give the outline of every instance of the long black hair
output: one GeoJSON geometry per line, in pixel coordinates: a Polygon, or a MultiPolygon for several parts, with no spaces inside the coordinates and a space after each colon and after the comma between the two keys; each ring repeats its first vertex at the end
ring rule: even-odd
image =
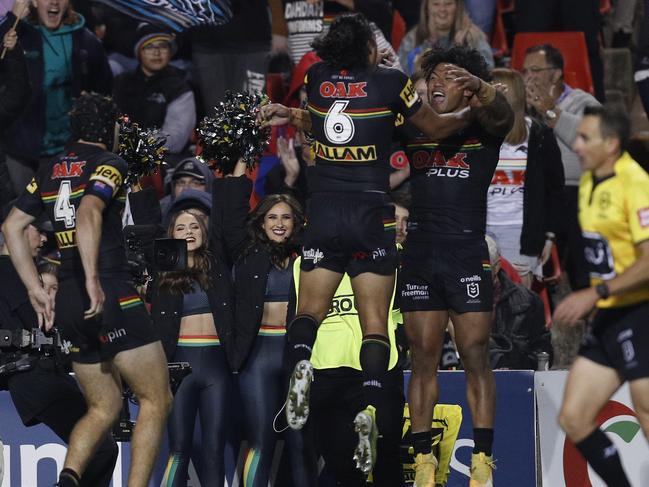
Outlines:
{"type": "Polygon", "coordinates": [[[248,224],[248,229],[251,239],[250,245],[245,253],[249,252],[255,245],[260,244],[264,246],[269,252],[272,264],[279,269],[283,269],[287,258],[291,256],[298,250],[305,219],[303,210],[299,202],[292,196],[288,194],[273,194],[267,196],[262,200],[251,214],[248,224]],[[291,234],[285,241],[278,243],[270,240],[262,226],[266,215],[277,203],[285,203],[290,207],[293,215],[293,229],[291,234]]]}
{"type": "Polygon", "coordinates": [[[369,66],[369,58],[372,46],[376,47],[374,36],[369,23],[365,16],[359,13],[347,14],[336,17],[332,23],[328,32],[313,41],[312,46],[320,58],[328,65],[336,69],[362,68],[369,66]]]}

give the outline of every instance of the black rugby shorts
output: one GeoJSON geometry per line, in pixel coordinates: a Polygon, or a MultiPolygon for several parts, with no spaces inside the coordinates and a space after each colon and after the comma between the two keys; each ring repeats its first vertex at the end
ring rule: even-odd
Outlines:
{"type": "Polygon", "coordinates": [[[493,311],[493,285],[487,245],[484,240],[448,240],[431,243],[406,241],[399,273],[397,290],[401,305],[401,312],[418,311],[432,311],[451,310],[457,313],[493,311]]]}
{"type": "Polygon", "coordinates": [[[61,337],[69,347],[72,360],[81,363],[97,363],[111,359],[120,352],[133,349],[160,340],[159,336],[155,329],[143,302],[130,282],[120,279],[101,278],[100,280],[105,296],[104,309],[100,316],[88,320],[84,320],[84,310],[89,309],[89,300],[83,280],[69,279],[61,282],[56,296],[55,323],[61,333],[61,337]]]}
{"type": "Polygon", "coordinates": [[[629,381],[649,377],[649,310],[649,301],[640,304],[618,308],[598,309],[594,317],[589,332],[585,335],[578,354],[601,365],[615,369],[625,380],[629,381]]]}
{"type": "Polygon", "coordinates": [[[366,193],[315,193],[309,203],[307,214],[307,225],[303,241],[301,265],[301,270],[308,271],[320,267],[340,273],[347,273],[352,277],[368,272],[384,275],[394,274],[397,263],[395,209],[389,202],[387,195],[380,193],[364,192],[366,193]]]}

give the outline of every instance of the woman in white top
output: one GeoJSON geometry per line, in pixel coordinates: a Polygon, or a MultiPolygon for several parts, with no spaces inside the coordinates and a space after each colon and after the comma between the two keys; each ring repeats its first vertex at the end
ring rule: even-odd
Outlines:
{"type": "Polygon", "coordinates": [[[541,275],[541,267],[549,257],[553,239],[557,229],[557,220],[563,206],[563,195],[564,177],[560,151],[552,130],[525,114],[525,87],[522,77],[518,72],[507,69],[495,69],[492,73],[493,81],[505,85],[505,94],[515,113],[515,121],[512,129],[501,146],[499,162],[494,173],[487,197],[487,233],[492,235],[496,241],[503,257],[515,267],[527,288],[532,285],[534,274],[541,275]]]}

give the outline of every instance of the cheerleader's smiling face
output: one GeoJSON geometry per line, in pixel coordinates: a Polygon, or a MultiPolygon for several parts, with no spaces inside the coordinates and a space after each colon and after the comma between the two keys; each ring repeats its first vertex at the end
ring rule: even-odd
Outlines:
{"type": "Polygon", "coordinates": [[[268,239],[272,242],[281,243],[288,239],[292,234],[294,227],[294,221],[293,212],[290,206],[283,202],[279,202],[272,207],[264,216],[262,227],[268,239]]]}
{"type": "Polygon", "coordinates": [[[172,237],[175,239],[184,239],[187,243],[187,249],[190,253],[200,248],[203,244],[204,237],[201,225],[200,225],[196,216],[187,212],[182,212],[176,219],[173,228],[173,233],[172,237]]]}

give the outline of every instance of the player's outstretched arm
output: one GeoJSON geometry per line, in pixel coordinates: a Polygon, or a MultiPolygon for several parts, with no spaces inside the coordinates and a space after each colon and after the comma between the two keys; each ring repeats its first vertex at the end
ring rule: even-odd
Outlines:
{"type": "Polygon", "coordinates": [[[427,104],[422,104],[419,110],[412,116],[408,120],[420,130],[433,140],[440,140],[448,137],[459,131],[468,125],[473,119],[474,115],[469,107],[456,112],[441,115],[436,112],[427,104]]]}
{"type": "Polygon", "coordinates": [[[310,113],[306,110],[295,108],[289,108],[283,105],[276,103],[272,103],[261,107],[259,114],[259,120],[262,127],[273,126],[278,126],[290,124],[301,130],[310,131],[312,127],[310,113]]]}
{"type": "MultiPolygon", "coordinates": [[[[487,132],[498,137],[505,137],[510,131],[513,125],[514,119],[514,113],[510,105],[504,95],[500,91],[495,91],[492,101],[484,105],[477,94],[472,101],[472,111],[474,111],[476,119],[487,132]]],[[[489,85],[483,82],[485,87],[489,85]]]]}
{"type": "Polygon", "coordinates": [[[90,300],[90,308],[84,312],[84,318],[89,319],[102,313],[105,297],[99,281],[98,262],[103,216],[103,212],[107,204],[98,197],[91,194],[82,198],[77,211],[77,243],[85,275],[85,284],[90,300]]]}

